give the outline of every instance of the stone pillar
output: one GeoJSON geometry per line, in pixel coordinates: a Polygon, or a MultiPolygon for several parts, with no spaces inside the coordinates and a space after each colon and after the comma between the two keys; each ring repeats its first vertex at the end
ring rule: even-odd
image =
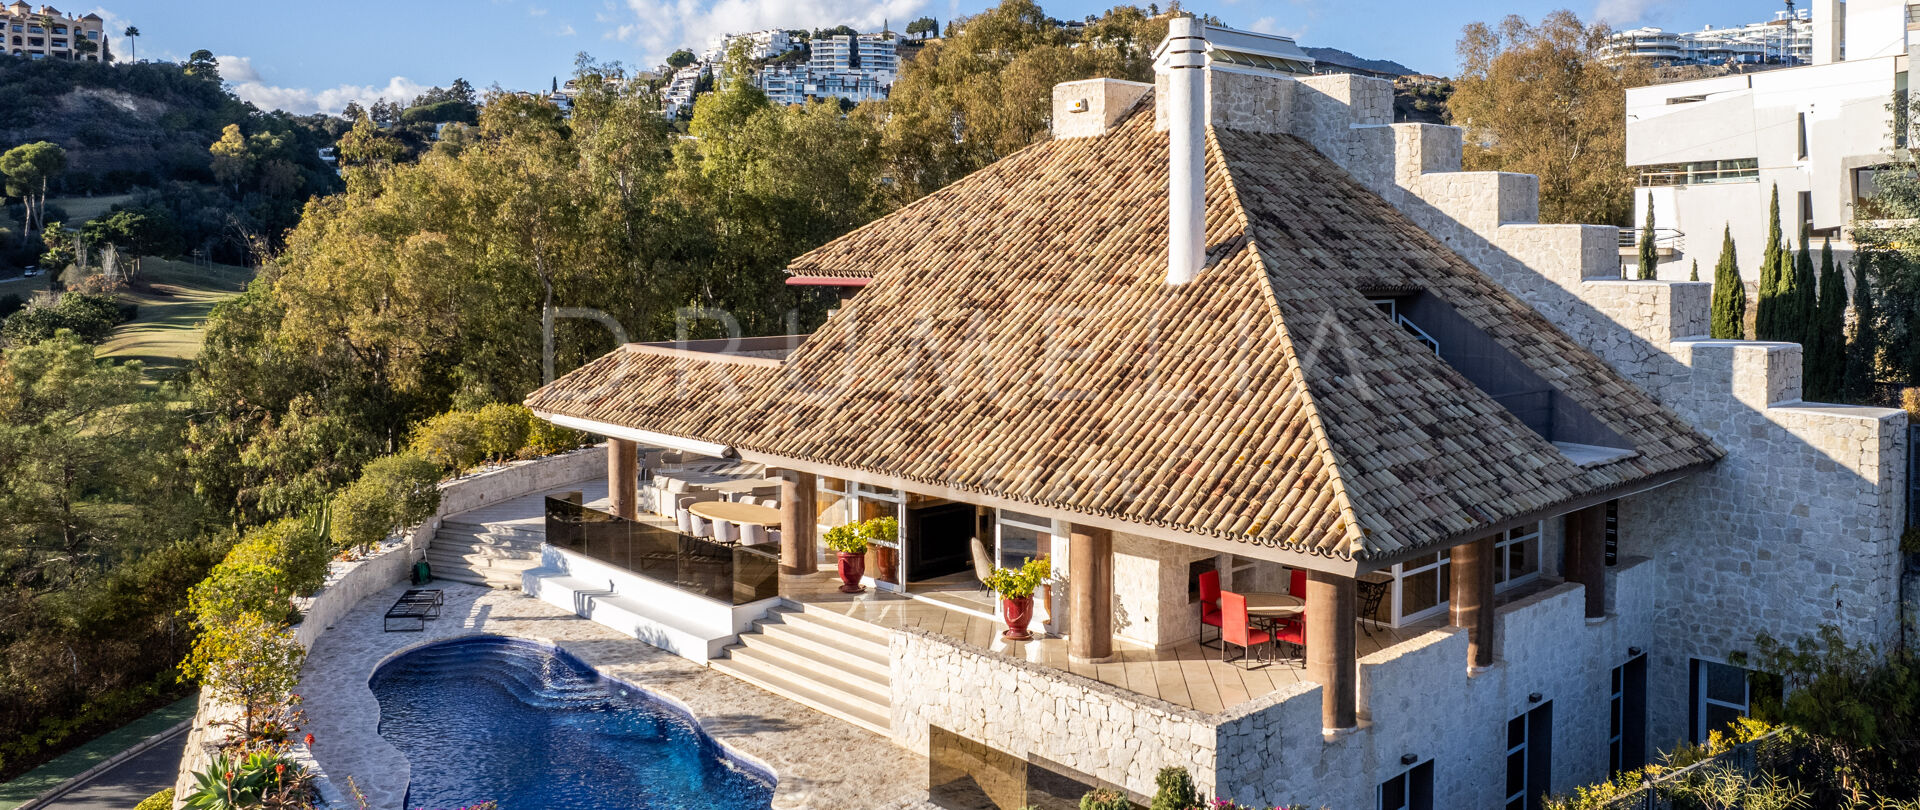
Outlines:
{"type": "Polygon", "coordinates": [[[1496,534],[1453,548],[1451,558],[1450,625],[1466,629],[1468,636],[1468,666],[1472,669],[1487,668],[1493,663],[1496,631],[1494,585],[1496,563],[1495,556],[1496,534]]]}
{"type": "Polygon", "coordinates": [[[1068,584],[1071,590],[1070,630],[1068,636],[1070,657],[1083,661],[1100,661],[1112,657],[1113,541],[1109,530],[1076,525],[1070,527],[1068,584]]]}
{"type": "Polygon", "coordinates": [[[1357,606],[1355,581],[1351,578],[1315,571],[1308,571],[1305,614],[1308,679],[1321,684],[1323,689],[1323,728],[1327,730],[1349,729],[1357,726],[1357,651],[1355,628],[1357,606]]]}
{"type": "Polygon", "coordinates": [[[1603,619],[1606,614],[1605,527],[1605,505],[1597,505],[1565,515],[1564,573],[1568,581],[1577,582],[1585,586],[1585,615],[1590,620],[1603,619]]]}
{"type": "Polygon", "coordinates": [[[637,501],[637,447],[634,441],[610,438],[607,441],[607,461],[610,510],[613,514],[631,520],[638,520],[637,501]]]}
{"type": "Polygon", "coordinates": [[[816,525],[817,520],[816,497],[816,478],[814,474],[784,469],[780,474],[781,482],[780,506],[781,510],[781,572],[787,574],[811,574],[817,572],[816,525]]]}

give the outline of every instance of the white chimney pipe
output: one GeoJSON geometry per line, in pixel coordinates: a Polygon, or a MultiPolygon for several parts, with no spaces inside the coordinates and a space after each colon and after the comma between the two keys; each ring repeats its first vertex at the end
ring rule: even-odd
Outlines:
{"type": "Polygon", "coordinates": [[[1168,73],[1167,121],[1169,130],[1169,230],[1167,284],[1178,285],[1192,281],[1203,264],[1205,248],[1205,128],[1206,124],[1205,73],[1208,58],[1204,24],[1196,17],[1181,17],[1170,20],[1166,54],[1168,73]]]}

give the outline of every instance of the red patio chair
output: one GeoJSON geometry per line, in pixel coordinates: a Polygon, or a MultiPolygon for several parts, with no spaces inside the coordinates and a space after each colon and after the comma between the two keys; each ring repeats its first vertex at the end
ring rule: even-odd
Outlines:
{"type": "Polygon", "coordinates": [[[1279,621],[1274,626],[1271,634],[1273,646],[1277,648],[1280,644],[1289,644],[1297,650],[1303,668],[1305,663],[1305,611],[1293,616],[1279,621]]]}
{"type": "Polygon", "coordinates": [[[1289,594],[1302,599],[1306,599],[1306,582],[1307,576],[1305,569],[1294,568],[1290,570],[1289,594]]]}
{"type": "Polygon", "coordinates": [[[1221,595],[1222,607],[1221,643],[1222,660],[1226,661],[1227,648],[1231,645],[1242,647],[1243,655],[1235,662],[1249,660],[1255,646],[1266,648],[1272,637],[1267,631],[1251,629],[1245,598],[1241,594],[1223,591],[1221,595]]]}
{"type": "Polygon", "coordinates": [[[1222,626],[1220,599],[1221,593],[1218,571],[1207,571],[1199,574],[1198,581],[1200,604],[1200,619],[1202,626],[1200,632],[1200,644],[1206,647],[1205,628],[1210,625],[1218,630],[1222,626]]]}

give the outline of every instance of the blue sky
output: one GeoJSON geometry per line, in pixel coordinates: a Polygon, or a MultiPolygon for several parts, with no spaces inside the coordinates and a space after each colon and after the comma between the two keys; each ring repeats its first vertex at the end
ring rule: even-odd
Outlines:
{"type": "MultiPolygon", "coordinates": [[[[569,72],[575,52],[583,51],[635,65],[654,65],[678,44],[701,45],[720,32],[771,27],[823,27],[843,23],[874,31],[889,19],[895,29],[925,13],[944,21],[989,6],[989,0],[426,0],[403,0],[377,5],[286,2],[282,0],[120,0],[110,7],[61,6],[71,12],[95,11],[107,19],[118,56],[126,58],[130,49],[117,34],[130,23],[143,30],[135,47],[142,58],[178,59],[202,47],[222,57],[223,72],[241,96],[261,105],[298,112],[337,111],[349,100],[401,99],[462,76],[481,88],[535,89],[569,72]]],[[[1450,75],[1457,66],[1453,48],[1462,24],[1516,13],[1532,18],[1564,6],[1586,18],[1603,17],[1621,28],[1649,24],[1679,30],[1768,19],[1783,5],[1755,0],[1575,0],[1512,0],[1499,4],[1430,0],[1195,0],[1187,8],[1215,13],[1231,25],[1294,35],[1303,45],[1341,47],[1365,57],[1395,59],[1419,71],[1450,75]]],[[[1112,6],[1112,0],[1040,0],[1050,14],[1063,18],[1081,17],[1112,6]]]]}

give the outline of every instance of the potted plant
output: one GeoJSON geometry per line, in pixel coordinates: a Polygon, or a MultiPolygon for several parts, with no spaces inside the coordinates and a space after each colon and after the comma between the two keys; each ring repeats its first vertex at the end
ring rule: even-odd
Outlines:
{"type": "Polygon", "coordinates": [[[1026,640],[1032,638],[1027,628],[1033,616],[1033,595],[1051,571],[1047,558],[1036,559],[1027,558],[1018,569],[995,568],[986,579],[986,585],[1002,598],[1003,616],[1008,628],[1002,635],[1008,640],[1026,640]]]}
{"type": "Polygon", "coordinates": [[[837,569],[843,583],[839,590],[844,593],[859,593],[865,590],[861,580],[865,571],[865,555],[869,547],[868,535],[863,529],[861,524],[846,524],[828,529],[823,538],[827,547],[837,553],[837,569]]]}

